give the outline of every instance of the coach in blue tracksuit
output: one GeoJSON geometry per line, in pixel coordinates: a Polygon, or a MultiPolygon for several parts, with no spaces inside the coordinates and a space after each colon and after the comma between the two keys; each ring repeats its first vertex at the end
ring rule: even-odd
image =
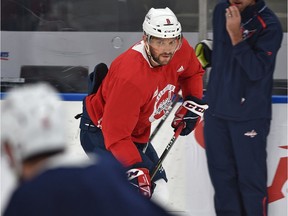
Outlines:
{"type": "Polygon", "coordinates": [[[204,132],[209,172],[215,191],[215,205],[217,216],[263,216],[267,214],[267,193],[266,186],[267,182],[266,151],[267,137],[269,132],[271,117],[271,102],[273,78],[277,52],[280,48],[283,34],[280,23],[275,15],[265,4],[264,0],[225,0],[218,3],[214,10],[213,19],[213,42],[212,65],[206,96],[209,107],[204,116],[205,123],[204,132]]]}

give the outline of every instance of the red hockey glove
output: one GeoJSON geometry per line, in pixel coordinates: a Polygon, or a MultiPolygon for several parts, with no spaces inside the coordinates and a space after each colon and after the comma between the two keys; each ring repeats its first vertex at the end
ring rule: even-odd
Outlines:
{"type": "Polygon", "coordinates": [[[150,177],[149,172],[149,170],[145,168],[132,168],[127,171],[127,175],[128,179],[133,186],[135,186],[136,190],[146,197],[149,198],[151,198],[152,194],[152,189],[150,177]]]}
{"type": "Polygon", "coordinates": [[[182,104],[175,113],[175,116],[173,120],[171,125],[174,129],[175,132],[178,127],[179,127],[180,123],[184,123],[184,127],[181,132],[180,135],[182,136],[186,136],[187,135],[194,130],[203,115],[204,111],[208,108],[208,105],[206,104],[201,100],[195,97],[189,96],[188,95],[182,104]]]}

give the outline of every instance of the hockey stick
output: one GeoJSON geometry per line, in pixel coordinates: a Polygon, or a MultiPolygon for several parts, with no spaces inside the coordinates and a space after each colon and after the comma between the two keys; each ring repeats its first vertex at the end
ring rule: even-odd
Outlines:
{"type": "Polygon", "coordinates": [[[158,161],[152,172],[151,178],[151,182],[152,181],[157,172],[160,168],[161,167],[164,160],[168,154],[171,149],[173,145],[177,139],[181,132],[184,127],[185,124],[183,122],[182,125],[181,123],[175,132],[173,136],[166,147],[158,161]]]}
{"type": "Polygon", "coordinates": [[[174,99],[172,104],[163,117],[155,128],[150,136],[149,141],[150,142],[151,142],[159,130],[162,126],[163,124],[166,120],[173,109],[179,100],[180,100],[181,96],[178,94],[177,94],[174,99]]]}

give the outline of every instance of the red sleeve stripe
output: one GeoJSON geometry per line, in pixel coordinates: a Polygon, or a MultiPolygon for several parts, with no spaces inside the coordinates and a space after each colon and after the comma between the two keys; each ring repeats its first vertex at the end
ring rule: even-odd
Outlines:
{"type": "Polygon", "coordinates": [[[262,18],[261,16],[257,16],[257,17],[261,24],[264,29],[267,27],[266,23],[265,22],[262,18]]]}

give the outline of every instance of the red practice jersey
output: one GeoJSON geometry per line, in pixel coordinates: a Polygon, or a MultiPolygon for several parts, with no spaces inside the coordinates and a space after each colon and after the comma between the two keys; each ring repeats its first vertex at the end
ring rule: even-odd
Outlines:
{"type": "Polygon", "coordinates": [[[86,98],[86,106],[88,114],[95,125],[102,128],[106,148],[125,166],[129,166],[142,161],[134,142],[141,143],[147,143],[151,132],[151,122],[162,117],[169,107],[177,86],[180,86],[184,98],[189,95],[194,96],[201,99],[203,92],[202,78],[204,71],[196,57],[193,48],[188,44],[187,40],[183,38],[182,46],[175,53],[171,61],[166,66],[152,67],[150,64],[144,48],[144,42],[141,41],[116,58],[112,63],[106,76],[96,94],[92,94],[86,98]]]}

